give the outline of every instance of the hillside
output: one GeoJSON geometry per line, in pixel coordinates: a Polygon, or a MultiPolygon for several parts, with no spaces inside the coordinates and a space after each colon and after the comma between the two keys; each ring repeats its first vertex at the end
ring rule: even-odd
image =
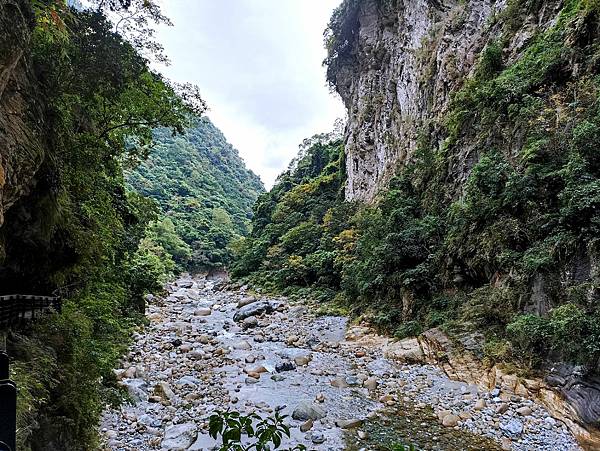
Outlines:
{"type": "Polygon", "coordinates": [[[264,188],[259,178],[246,168],[237,151],[226,140],[222,133],[206,117],[194,121],[184,134],[174,136],[167,128],[154,131],[155,144],[148,159],[127,174],[127,182],[131,189],[144,196],[154,199],[159,205],[162,215],[173,222],[176,232],[190,248],[190,257],[187,263],[191,269],[226,265],[230,260],[228,246],[234,238],[248,234],[252,212],[252,206],[264,188]]]}
{"type": "Polygon", "coordinates": [[[600,188],[597,145],[600,127],[598,71],[600,12],[596,3],[584,1],[490,2],[419,2],[346,0],[335,12],[326,33],[328,80],[343,98],[349,114],[342,164],[335,177],[344,195],[324,197],[318,188],[333,175],[313,162],[317,147],[300,161],[316,169],[310,177],[284,176],[265,201],[257,203],[254,232],[238,262],[236,274],[280,292],[308,292],[321,299],[336,297],[339,304],[400,338],[415,336],[436,326],[471,350],[490,368],[519,368],[521,374],[542,375],[552,389],[571,403],[577,422],[594,431],[599,419],[600,327],[600,292],[598,238],[600,231],[600,188]]]}

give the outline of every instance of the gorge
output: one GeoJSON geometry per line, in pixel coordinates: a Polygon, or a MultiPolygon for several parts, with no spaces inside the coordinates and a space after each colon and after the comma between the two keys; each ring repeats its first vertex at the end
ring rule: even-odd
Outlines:
{"type": "Polygon", "coordinates": [[[96,0],[89,9],[53,0],[0,0],[0,294],[61,294],[64,309],[25,328],[5,332],[12,374],[18,385],[18,449],[210,449],[210,418],[218,409],[264,415],[287,414],[292,431],[284,446],[314,449],[432,449],[600,449],[600,218],[599,111],[600,3],[594,0],[343,0],[325,32],[327,82],[343,101],[348,113],[344,134],[324,133],[305,140],[297,157],[268,192],[205,114],[206,105],[193,85],[172,83],[153,69],[148,54],[163,57],[147,23],[168,21],[154,1],[96,0]],[[120,10],[144,17],[118,33],[109,18],[120,10]],[[239,311],[258,309],[243,319],[239,311]]]}

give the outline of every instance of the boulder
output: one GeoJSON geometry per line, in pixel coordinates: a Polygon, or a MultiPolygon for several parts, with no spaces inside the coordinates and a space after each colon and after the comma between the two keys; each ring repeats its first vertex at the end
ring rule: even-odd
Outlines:
{"type": "Polygon", "coordinates": [[[289,361],[287,362],[283,362],[276,364],[275,368],[277,372],[281,372],[290,371],[294,370],[296,367],[294,363],[289,361]]]}
{"type": "Polygon", "coordinates": [[[345,388],[349,387],[349,384],[347,383],[345,378],[341,377],[337,377],[333,379],[330,381],[331,386],[338,388],[345,388]]]}
{"type": "Polygon", "coordinates": [[[198,434],[197,426],[193,423],[186,423],[182,424],[174,425],[165,430],[164,438],[161,444],[161,448],[165,450],[176,451],[180,451],[187,450],[194,442],[198,434]]]}
{"type": "Polygon", "coordinates": [[[234,315],[233,319],[237,322],[242,321],[247,318],[254,316],[260,315],[266,313],[270,313],[274,311],[274,306],[270,302],[266,301],[261,301],[259,302],[255,302],[245,306],[241,307],[234,315]]]}
{"type": "Polygon", "coordinates": [[[442,424],[445,427],[453,427],[457,426],[459,421],[460,421],[460,417],[456,415],[452,414],[450,414],[443,417],[442,424]]]}
{"type": "Polygon", "coordinates": [[[486,403],[484,399],[478,399],[475,404],[474,409],[477,410],[482,410],[486,407],[486,403]]]}
{"type": "Polygon", "coordinates": [[[359,419],[350,419],[348,420],[340,420],[336,421],[336,424],[339,428],[344,429],[350,429],[360,427],[363,423],[363,421],[359,419]]]}
{"type": "Polygon", "coordinates": [[[322,419],[326,416],[326,412],[319,406],[313,403],[312,401],[304,400],[299,403],[295,408],[292,414],[292,418],[299,421],[316,420],[322,419]]]}
{"type": "Polygon", "coordinates": [[[384,348],[384,355],[386,358],[402,362],[411,363],[420,363],[424,362],[424,354],[418,340],[415,337],[387,344],[384,348]]]}
{"type": "Polygon", "coordinates": [[[139,379],[125,379],[121,382],[126,388],[131,399],[136,403],[148,401],[148,394],[147,392],[148,386],[145,380],[139,379]]]}
{"type": "Polygon", "coordinates": [[[199,308],[194,311],[194,315],[197,316],[210,316],[212,312],[210,308],[199,308]]]}
{"type": "Polygon", "coordinates": [[[255,298],[250,296],[248,296],[243,298],[238,302],[237,307],[240,308],[241,308],[256,302],[259,301],[255,298]]]}
{"type": "Polygon", "coordinates": [[[513,438],[519,437],[522,433],[524,428],[523,424],[520,420],[512,419],[505,423],[500,423],[499,427],[508,437],[513,438]]]}
{"type": "Polygon", "coordinates": [[[314,423],[312,419],[310,419],[306,421],[300,426],[300,431],[303,432],[308,432],[313,427],[314,423]]]}
{"type": "Polygon", "coordinates": [[[153,390],[155,395],[161,398],[162,401],[167,402],[171,404],[175,404],[176,400],[176,396],[168,383],[164,382],[160,382],[155,385],[153,390]]]}
{"type": "Polygon", "coordinates": [[[522,416],[528,416],[532,414],[532,409],[529,407],[525,406],[518,409],[517,408],[517,413],[522,416]]]}

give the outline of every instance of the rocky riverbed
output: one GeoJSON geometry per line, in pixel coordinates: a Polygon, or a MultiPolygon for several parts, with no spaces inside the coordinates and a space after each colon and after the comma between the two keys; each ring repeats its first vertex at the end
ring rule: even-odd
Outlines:
{"type": "Polygon", "coordinates": [[[149,299],[147,314],[150,324],[135,337],[135,342],[115,374],[134,401],[115,410],[108,408],[103,415],[101,430],[105,450],[211,450],[217,445],[208,435],[208,418],[214,411],[231,409],[244,413],[254,412],[266,417],[276,411],[286,414],[293,435],[284,446],[300,444],[314,450],[386,450],[394,443],[412,443],[422,450],[580,450],[566,427],[534,402],[500,390],[483,391],[476,386],[450,380],[437,368],[429,365],[400,363],[395,357],[400,353],[405,361],[410,349],[400,349],[387,338],[378,336],[366,327],[349,326],[346,317],[314,316],[312,308],[280,298],[255,297],[242,289],[229,291],[220,279],[183,277],[170,285],[168,297],[149,299]]]}

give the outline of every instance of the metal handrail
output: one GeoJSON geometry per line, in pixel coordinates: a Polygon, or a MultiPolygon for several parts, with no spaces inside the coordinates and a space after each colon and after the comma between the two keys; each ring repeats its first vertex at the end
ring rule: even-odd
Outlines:
{"type": "Polygon", "coordinates": [[[32,295],[12,294],[10,295],[4,295],[0,296],[0,329],[7,328],[23,324],[24,322],[36,319],[38,314],[53,312],[61,313],[61,298],[58,296],[44,296],[32,295]]]}
{"type": "MultiPolygon", "coordinates": [[[[35,320],[37,315],[54,312],[61,313],[61,298],[57,296],[44,296],[32,295],[13,294],[0,296],[0,330],[4,336],[6,329],[23,324],[28,321],[35,320]]],[[[15,383],[9,379],[9,358],[5,351],[0,348],[0,451],[15,451],[16,443],[16,416],[17,388],[15,383]]]]}

